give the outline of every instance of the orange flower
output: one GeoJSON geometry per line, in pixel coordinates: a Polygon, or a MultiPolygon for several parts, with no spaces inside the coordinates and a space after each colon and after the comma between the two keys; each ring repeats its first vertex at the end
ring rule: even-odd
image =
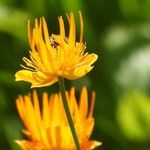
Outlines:
{"type": "MultiPolygon", "coordinates": [[[[38,95],[34,90],[32,97],[31,95],[23,96],[25,97],[19,96],[16,102],[17,108],[20,116],[25,126],[25,130],[23,130],[26,136],[27,136],[27,140],[18,140],[16,141],[22,149],[27,150],[76,150],[72,135],[67,120],[61,99],[60,94],[55,94],[49,97],[47,93],[43,93],[42,104],[43,102],[42,109],[39,105],[38,95]],[[33,103],[32,101],[33,98],[33,103]]],[[[73,87],[70,92],[66,92],[68,102],[71,113],[80,143],[83,150],[89,150],[93,149],[101,144],[101,142],[95,141],[89,139],[93,129],[94,125],[94,118],[92,117],[93,113],[94,106],[95,100],[95,94],[93,91],[92,95],[90,108],[88,108],[88,98],[87,89],[83,88],[80,96],[79,105],[77,104],[75,94],[75,90],[73,87]]]]}
{"type": "Polygon", "coordinates": [[[20,81],[21,80],[29,82],[32,84],[32,87],[40,87],[52,85],[53,83],[57,82],[59,76],[63,77],[67,79],[72,80],[77,79],[83,76],[87,73],[92,70],[93,66],[91,65],[97,60],[98,56],[94,53],[90,54],[86,53],[85,52],[86,47],[82,40],[83,40],[83,22],[82,18],[81,13],[79,13],[80,19],[80,39],[78,43],[76,40],[76,28],[73,13],[69,13],[71,14],[67,15],[69,24],[69,34],[67,38],[64,25],[64,22],[61,15],[58,19],[59,23],[60,33],[59,35],[54,35],[53,33],[50,37],[49,35],[46,22],[44,18],[41,18],[39,24],[36,18],[35,22],[35,26],[32,32],[31,33],[30,24],[30,20],[28,23],[28,36],[31,49],[30,54],[30,59],[24,57],[23,60],[24,61],[26,65],[21,65],[24,69],[16,73],[16,81],[20,81]]]}

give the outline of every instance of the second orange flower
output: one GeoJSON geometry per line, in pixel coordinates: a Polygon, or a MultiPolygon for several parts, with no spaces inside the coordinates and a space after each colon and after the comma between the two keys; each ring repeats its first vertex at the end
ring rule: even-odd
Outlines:
{"type": "MultiPolygon", "coordinates": [[[[61,99],[60,93],[54,94],[49,97],[47,93],[44,93],[42,97],[42,107],[41,107],[37,93],[34,91],[32,95],[31,94],[24,96],[19,96],[16,101],[17,108],[20,116],[25,126],[25,128],[23,131],[28,138],[24,140],[18,140],[16,141],[20,146],[23,150],[76,150],[75,144],[73,140],[71,132],[65,113],[61,99]]],[[[73,88],[69,91],[70,92],[66,91],[67,100],[73,120],[77,133],[79,141],[81,145],[82,150],[91,150],[101,145],[102,143],[98,141],[92,140],[90,138],[92,131],[94,127],[94,120],[93,115],[95,99],[95,92],[92,93],[91,97],[91,101],[90,106],[88,100],[88,93],[86,87],[84,87],[81,92],[79,100],[79,104],[77,103],[77,99],[75,95],[75,89],[73,88]]]]}

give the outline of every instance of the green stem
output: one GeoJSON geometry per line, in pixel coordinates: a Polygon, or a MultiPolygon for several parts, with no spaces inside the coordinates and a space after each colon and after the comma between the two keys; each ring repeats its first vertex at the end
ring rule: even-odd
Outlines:
{"type": "Polygon", "coordinates": [[[59,86],[60,90],[63,103],[67,118],[70,128],[74,141],[75,142],[76,150],[81,150],[81,148],[78,138],[74,125],[71,115],[68,104],[65,91],[64,79],[61,77],[58,78],[59,86]]]}

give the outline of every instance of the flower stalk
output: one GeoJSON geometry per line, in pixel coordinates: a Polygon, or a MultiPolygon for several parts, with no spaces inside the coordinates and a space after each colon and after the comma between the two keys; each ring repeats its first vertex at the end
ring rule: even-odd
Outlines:
{"type": "Polygon", "coordinates": [[[72,134],[75,145],[77,150],[81,150],[81,148],[78,138],[74,124],[72,119],[68,104],[66,96],[65,89],[64,78],[62,77],[58,77],[58,82],[61,95],[63,103],[64,108],[67,118],[70,129],[72,134]]]}

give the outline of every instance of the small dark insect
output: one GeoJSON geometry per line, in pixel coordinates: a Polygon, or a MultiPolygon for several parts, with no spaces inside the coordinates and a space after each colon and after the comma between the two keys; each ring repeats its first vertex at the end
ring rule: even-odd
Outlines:
{"type": "Polygon", "coordinates": [[[59,45],[54,39],[51,35],[50,39],[50,43],[53,48],[57,49],[59,45]]]}

